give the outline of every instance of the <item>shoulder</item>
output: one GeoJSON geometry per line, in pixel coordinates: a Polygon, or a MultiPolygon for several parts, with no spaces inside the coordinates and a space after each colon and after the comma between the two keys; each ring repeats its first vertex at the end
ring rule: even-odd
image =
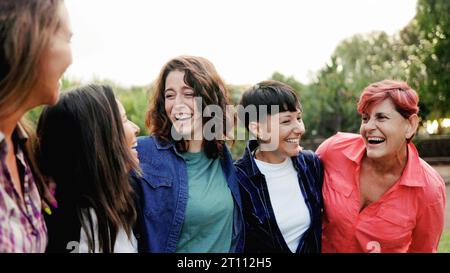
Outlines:
{"type": "Polygon", "coordinates": [[[314,152],[310,150],[304,150],[296,157],[301,161],[299,162],[304,161],[307,166],[310,167],[314,167],[318,170],[321,166],[321,162],[319,156],[314,152]]]}
{"type": "Polygon", "coordinates": [[[138,150],[140,149],[151,148],[156,147],[156,141],[154,136],[141,136],[137,138],[138,144],[138,150]]]}
{"type": "Polygon", "coordinates": [[[331,137],[327,139],[317,148],[316,152],[322,160],[327,159],[341,153],[347,149],[358,149],[361,145],[361,148],[364,144],[362,137],[358,134],[338,132],[338,133],[331,137]]]}
{"type": "Polygon", "coordinates": [[[328,150],[330,149],[334,150],[337,149],[341,149],[348,146],[361,139],[361,135],[357,134],[349,133],[338,132],[320,144],[316,152],[320,154],[320,152],[324,152],[324,150],[328,150]]]}
{"type": "Polygon", "coordinates": [[[299,168],[301,168],[305,171],[313,171],[314,174],[316,178],[320,179],[322,175],[322,170],[323,170],[321,161],[318,155],[312,151],[310,150],[303,150],[297,157],[300,164],[299,168]]]}
{"type": "Polygon", "coordinates": [[[140,136],[142,137],[138,137],[136,150],[137,150],[140,163],[143,163],[153,159],[160,156],[160,151],[157,146],[158,140],[153,136],[140,136]]]}
{"type": "Polygon", "coordinates": [[[422,159],[420,159],[420,166],[423,172],[424,176],[424,185],[423,198],[426,200],[422,200],[428,204],[435,203],[440,203],[445,202],[445,183],[443,179],[435,169],[422,159]]]}
{"type": "Polygon", "coordinates": [[[235,167],[238,169],[242,169],[248,164],[248,160],[245,155],[241,157],[235,161],[234,162],[235,167]]]}

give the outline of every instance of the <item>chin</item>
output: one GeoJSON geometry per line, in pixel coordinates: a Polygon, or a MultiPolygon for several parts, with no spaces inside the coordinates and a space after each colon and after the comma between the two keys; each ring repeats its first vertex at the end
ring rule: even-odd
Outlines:
{"type": "Polygon", "coordinates": [[[289,157],[295,157],[299,155],[300,153],[300,148],[294,150],[293,149],[289,149],[291,150],[285,152],[285,154],[289,157]]]}
{"type": "Polygon", "coordinates": [[[366,150],[366,154],[368,158],[373,159],[379,159],[384,157],[386,155],[380,152],[376,151],[374,151],[366,150]]]}
{"type": "Polygon", "coordinates": [[[47,98],[44,102],[44,104],[52,106],[56,104],[58,102],[60,95],[60,93],[58,89],[56,89],[51,92],[49,92],[47,98]]]}

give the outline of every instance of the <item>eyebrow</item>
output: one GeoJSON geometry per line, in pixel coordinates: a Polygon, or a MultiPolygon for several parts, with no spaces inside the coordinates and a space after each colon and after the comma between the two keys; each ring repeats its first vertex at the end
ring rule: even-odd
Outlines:
{"type": "MultiPolygon", "coordinates": [[[[193,91],[194,91],[193,88],[190,87],[186,85],[181,88],[182,90],[183,91],[187,89],[189,89],[193,91]]],[[[166,89],[165,88],[164,93],[170,91],[174,91],[174,92],[176,91],[172,88],[170,87],[166,89]]]]}
{"type": "MultiPolygon", "coordinates": [[[[377,112],[376,111],[375,116],[386,115],[384,116],[389,116],[390,113],[382,112],[377,112]]],[[[366,112],[361,115],[364,115],[370,116],[369,113],[366,112]]]]}

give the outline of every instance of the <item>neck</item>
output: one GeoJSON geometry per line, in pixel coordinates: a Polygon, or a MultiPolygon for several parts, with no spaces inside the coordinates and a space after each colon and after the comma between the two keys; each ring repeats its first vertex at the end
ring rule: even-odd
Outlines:
{"type": "Polygon", "coordinates": [[[203,140],[189,140],[188,143],[188,150],[186,151],[193,153],[200,152],[202,150],[202,146],[203,140]]]}
{"type": "Polygon", "coordinates": [[[11,140],[12,136],[13,133],[23,115],[24,115],[25,111],[24,110],[20,111],[20,110],[15,112],[9,116],[0,120],[0,130],[4,135],[6,140],[11,140]]]}
{"type": "Polygon", "coordinates": [[[372,159],[365,157],[365,161],[372,167],[375,172],[382,174],[391,174],[398,175],[402,173],[406,165],[408,156],[408,152],[407,145],[404,145],[396,155],[392,157],[386,158],[372,159]]]}
{"type": "Polygon", "coordinates": [[[255,158],[261,161],[272,164],[278,164],[283,163],[286,159],[287,158],[285,155],[281,155],[277,153],[273,152],[263,151],[261,151],[258,146],[256,153],[255,154],[255,158]]]}

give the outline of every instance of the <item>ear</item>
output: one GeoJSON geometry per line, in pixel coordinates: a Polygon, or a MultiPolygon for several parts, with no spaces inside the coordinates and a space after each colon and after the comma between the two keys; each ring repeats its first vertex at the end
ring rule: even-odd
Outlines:
{"type": "Polygon", "coordinates": [[[410,139],[414,136],[417,130],[419,122],[419,118],[418,118],[417,114],[413,114],[407,119],[408,123],[408,126],[405,137],[409,140],[410,139]]]}
{"type": "Polygon", "coordinates": [[[250,133],[256,137],[257,138],[259,134],[259,126],[258,122],[254,121],[252,122],[250,122],[248,128],[249,126],[249,129],[250,133]]]}

